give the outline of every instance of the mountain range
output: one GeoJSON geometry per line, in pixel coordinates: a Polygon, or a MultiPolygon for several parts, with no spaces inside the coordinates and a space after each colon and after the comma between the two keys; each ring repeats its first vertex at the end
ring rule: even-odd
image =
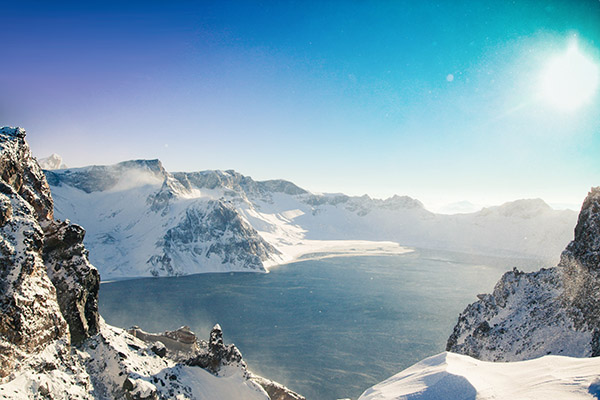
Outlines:
{"type": "Polygon", "coordinates": [[[70,220],[87,228],[85,243],[90,252],[90,258],[105,279],[144,276],[166,276],[205,272],[246,271],[266,272],[270,267],[320,253],[353,254],[396,253],[407,251],[404,246],[449,250],[477,254],[531,258],[551,262],[570,239],[578,215],[572,210],[554,210],[540,199],[519,200],[471,213],[448,215],[431,213],[415,198],[396,195],[385,200],[336,194],[313,193],[285,180],[256,181],[235,171],[167,172],[159,160],[134,160],[112,165],[44,171],[54,197],[56,218],[70,220]]]}

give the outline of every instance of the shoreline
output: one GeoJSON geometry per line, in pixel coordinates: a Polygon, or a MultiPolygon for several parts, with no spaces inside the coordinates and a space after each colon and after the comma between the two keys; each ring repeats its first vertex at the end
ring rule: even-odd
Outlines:
{"type": "Polygon", "coordinates": [[[389,241],[344,240],[305,240],[292,245],[284,246],[280,246],[279,250],[283,253],[282,261],[273,261],[265,263],[265,267],[269,272],[272,268],[297,262],[317,260],[339,257],[379,256],[396,255],[400,255],[414,252],[413,248],[402,246],[398,243],[389,241]]]}

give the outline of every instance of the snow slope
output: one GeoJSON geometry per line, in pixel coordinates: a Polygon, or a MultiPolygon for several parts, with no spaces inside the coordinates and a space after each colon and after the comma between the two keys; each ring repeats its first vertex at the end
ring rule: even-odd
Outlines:
{"type": "Polygon", "coordinates": [[[55,200],[55,212],[59,218],[72,220],[86,227],[88,232],[85,242],[91,253],[91,260],[99,268],[104,279],[135,276],[188,274],[198,272],[245,271],[265,271],[271,266],[292,261],[307,255],[326,254],[332,251],[338,254],[387,254],[407,251],[401,245],[501,256],[518,256],[544,259],[559,252],[569,241],[577,214],[570,210],[555,211],[540,199],[521,200],[469,214],[445,215],[428,212],[419,201],[406,196],[396,196],[383,200],[339,194],[314,194],[284,180],[257,181],[233,171],[212,171],[168,173],[158,160],[135,160],[109,166],[95,166],[45,172],[55,200]]]}
{"type": "Polygon", "coordinates": [[[540,400],[554,399],[569,400],[586,400],[597,399],[600,394],[600,358],[577,358],[557,356],[547,356],[528,361],[505,363],[495,363],[476,360],[468,356],[446,352],[426,359],[416,364],[367,390],[360,396],[359,400],[470,400],[512,400],[517,399],[540,400]]]}

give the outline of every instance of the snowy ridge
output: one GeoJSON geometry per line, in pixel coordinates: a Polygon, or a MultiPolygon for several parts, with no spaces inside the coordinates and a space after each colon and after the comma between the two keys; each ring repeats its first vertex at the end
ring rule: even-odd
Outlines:
{"type": "Polygon", "coordinates": [[[503,363],[483,362],[467,356],[451,353],[443,353],[424,360],[365,391],[358,400],[463,400],[467,399],[488,400],[509,400],[520,399],[539,400],[554,399],[587,400],[595,398],[600,394],[600,358],[587,359],[556,356],[546,356],[530,361],[503,363]]]}
{"type": "Polygon", "coordinates": [[[334,248],[336,254],[356,254],[357,245],[366,254],[400,253],[406,251],[401,245],[501,256],[513,256],[546,259],[555,255],[569,242],[576,219],[576,212],[553,210],[540,199],[522,200],[468,214],[445,215],[428,212],[421,202],[407,196],[394,196],[384,200],[335,194],[314,194],[284,180],[257,181],[231,170],[168,173],[158,160],[135,160],[108,166],[95,166],[46,172],[54,196],[57,216],[71,219],[87,228],[86,246],[90,249],[92,262],[97,265],[105,279],[124,277],[158,275],[177,275],[201,272],[248,271],[266,272],[270,267],[307,256],[326,255],[334,248]]]}
{"type": "Polygon", "coordinates": [[[600,257],[600,188],[593,188],[584,202],[575,231],[575,237],[562,254],[560,263],[555,267],[531,273],[524,273],[514,270],[505,274],[496,285],[492,294],[479,295],[479,301],[468,306],[460,316],[447,345],[447,350],[469,355],[482,360],[499,361],[512,361],[529,359],[549,354],[557,354],[579,357],[600,356],[600,257]]]}

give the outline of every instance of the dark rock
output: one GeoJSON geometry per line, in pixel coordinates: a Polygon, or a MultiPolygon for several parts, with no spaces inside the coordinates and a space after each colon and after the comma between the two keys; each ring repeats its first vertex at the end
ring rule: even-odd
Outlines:
{"type": "Polygon", "coordinates": [[[99,272],[89,263],[88,253],[83,244],[85,230],[79,226],[67,222],[54,221],[47,224],[45,230],[46,236],[43,255],[49,276],[57,290],[58,301],[62,312],[68,324],[73,344],[78,344],[86,338],[97,333],[99,321],[98,306],[98,295],[100,280],[99,272]]]}
{"type": "Polygon", "coordinates": [[[147,393],[146,392],[138,389],[136,380],[129,377],[124,380],[123,386],[123,390],[125,394],[125,398],[128,400],[158,400],[159,396],[155,388],[147,393]]]}
{"type": "Polygon", "coordinates": [[[561,255],[561,265],[569,265],[575,263],[589,270],[600,271],[600,187],[595,187],[590,191],[583,204],[574,233],[574,239],[566,248],[561,255]]]}
{"type": "Polygon", "coordinates": [[[166,331],[164,335],[181,343],[186,344],[194,344],[197,339],[195,334],[191,330],[188,326],[183,326],[174,331],[166,331]]]}
{"type": "Polygon", "coordinates": [[[152,345],[150,349],[153,352],[160,357],[165,357],[167,353],[167,349],[165,345],[162,343],[157,341],[153,344],[152,345]]]}
{"type": "Polygon", "coordinates": [[[219,324],[216,324],[211,331],[209,341],[206,349],[202,348],[191,357],[184,362],[188,365],[197,366],[206,369],[213,373],[217,374],[220,369],[223,365],[238,365],[245,369],[246,365],[242,358],[242,355],[235,345],[225,345],[223,341],[223,333],[219,324]]]}
{"type": "Polygon", "coordinates": [[[42,171],[35,160],[32,156],[28,145],[25,140],[25,130],[18,128],[11,128],[5,127],[0,129],[0,177],[2,181],[13,188],[16,193],[32,206],[35,212],[36,218],[39,222],[50,220],[53,218],[53,203],[48,184],[42,171]]]}
{"type": "Polygon", "coordinates": [[[36,354],[52,342],[67,338],[67,325],[57,304],[55,287],[48,278],[42,259],[43,233],[39,222],[46,223],[52,216],[52,202],[48,187],[24,140],[25,132],[20,129],[1,128],[0,133],[0,208],[3,222],[0,228],[0,377],[8,375],[19,362],[31,354],[36,354]]]}

